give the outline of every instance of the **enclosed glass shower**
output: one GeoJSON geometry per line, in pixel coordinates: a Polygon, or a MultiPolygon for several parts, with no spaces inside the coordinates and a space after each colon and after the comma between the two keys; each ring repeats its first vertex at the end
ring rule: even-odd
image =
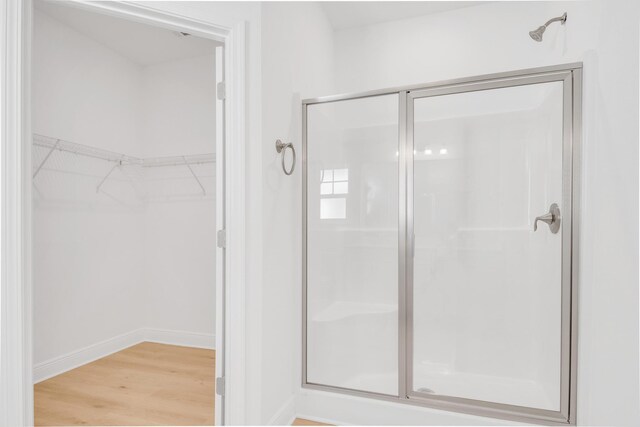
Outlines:
{"type": "Polygon", "coordinates": [[[424,85],[303,101],[303,386],[514,420],[565,424],[575,422],[577,198],[582,64],[570,64],[424,85]]]}

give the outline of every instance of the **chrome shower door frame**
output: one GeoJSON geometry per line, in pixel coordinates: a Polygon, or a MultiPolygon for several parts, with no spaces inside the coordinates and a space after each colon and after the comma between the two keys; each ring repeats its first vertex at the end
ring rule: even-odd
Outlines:
{"type": "Polygon", "coordinates": [[[302,197],[303,252],[302,267],[302,388],[341,393],[476,415],[517,421],[550,425],[576,425],[577,337],[578,241],[580,182],[580,149],[582,122],[582,62],[562,65],[522,70],[446,81],[414,86],[372,91],[355,94],[331,96],[302,100],[302,197]],[[413,182],[413,108],[415,99],[544,83],[563,82],[562,203],[564,207],[562,231],[561,326],[561,399],[559,411],[554,411],[448,396],[443,396],[412,391],[413,373],[413,257],[414,253],[413,182]],[[307,142],[307,110],[310,105],[378,96],[398,93],[399,98],[398,145],[399,200],[398,307],[398,337],[399,395],[395,396],[311,383],[307,379],[307,142]]]}

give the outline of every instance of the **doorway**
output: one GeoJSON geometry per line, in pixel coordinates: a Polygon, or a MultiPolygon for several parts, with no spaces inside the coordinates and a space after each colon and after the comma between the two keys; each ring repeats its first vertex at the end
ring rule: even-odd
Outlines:
{"type": "Polygon", "coordinates": [[[224,356],[224,287],[225,267],[224,140],[224,43],[178,30],[140,23],[87,10],[44,2],[34,2],[32,49],[32,146],[34,343],[35,425],[214,424],[214,398],[216,422],[224,422],[223,388],[224,356]],[[177,400],[162,390],[164,385],[189,397],[185,406],[172,409],[162,399],[177,400]],[[105,387],[116,392],[102,401],[105,387]],[[216,382],[220,393],[214,394],[216,382]]]}

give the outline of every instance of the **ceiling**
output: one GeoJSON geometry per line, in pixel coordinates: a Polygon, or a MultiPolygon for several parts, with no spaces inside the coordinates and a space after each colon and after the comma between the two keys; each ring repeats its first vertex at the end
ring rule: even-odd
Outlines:
{"type": "MultiPolygon", "coordinates": [[[[174,31],[113,17],[47,1],[35,1],[37,10],[106,46],[139,65],[145,66],[202,55],[212,52],[213,47],[220,44],[214,41],[194,36],[178,37],[174,31]]],[[[430,14],[479,5],[487,2],[479,1],[345,1],[320,2],[333,28],[337,30],[430,14]]]]}
{"type": "Polygon", "coordinates": [[[221,43],[210,40],[193,36],[179,37],[173,31],[123,19],[44,1],[36,1],[35,6],[37,10],[117,52],[126,58],[142,66],[146,66],[164,62],[183,59],[202,55],[213,52],[215,46],[221,43]]]}
{"type": "Polygon", "coordinates": [[[479,5],[488,3],[483,1],[371,1],[329,1],[321,3],[333,28],[337,30],[367,25],[419,16],[479,5]]]}

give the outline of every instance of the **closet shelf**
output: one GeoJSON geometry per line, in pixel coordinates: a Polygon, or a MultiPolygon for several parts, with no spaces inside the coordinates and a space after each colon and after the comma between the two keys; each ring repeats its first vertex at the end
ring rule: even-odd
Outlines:
{"type": "Polygon", "coordinates": [[[33,174],[34,180],[54,151],[64,152],[106,161],[114,163],[108,172],[96,187],[96,192],[99,192],[102,186],[116,168],[120,168],[128,166],[137,166],[145,168],[175,166],[173,167],[183,166],[187,167],[190,173],[202,191],[203,195],[206,195],[206,191],[200,179],[191,166],[204,164],[215,163],[215,153],[166,157],[161,157],[141,158],[101,149],[82,144],[42,135],[33,134],[33,145],[44,148],[48,150],[42,161],[38,165],[33,174]]]}
{"type": "Polygon", "coordinates": [[[212,163],[215,163],[215,153],[208,153],[207,154],[191,155],[184,156],[162,157],[148,158],[142,159],[141,165],[145,167],[179,166],[187,164],[192,165],[212,163]]]}
{"type": "Polygon", "coordinates": [[[33,134],[33,145],[50,149],[50,151],[38,169],[45,163],[51,152],[55,150],[98,159],[125,164],[140,164],[142,159],[130,156],[81,144],[42,135],[33,134]]]}
{"type": "Polygon", "coordinates": [[[49,149],[53,151],[56,150],[117,163],[123,166],[130,165],[139,165],[145,167],[178,166],[187,164],[191,165],[213,163],[215,162],[215,153],[210,153],[191,155],[164,157],[157,157],[141,158],[101,149],[82,144],[42,135],[33,134],[33,145],[49,149]]]}

